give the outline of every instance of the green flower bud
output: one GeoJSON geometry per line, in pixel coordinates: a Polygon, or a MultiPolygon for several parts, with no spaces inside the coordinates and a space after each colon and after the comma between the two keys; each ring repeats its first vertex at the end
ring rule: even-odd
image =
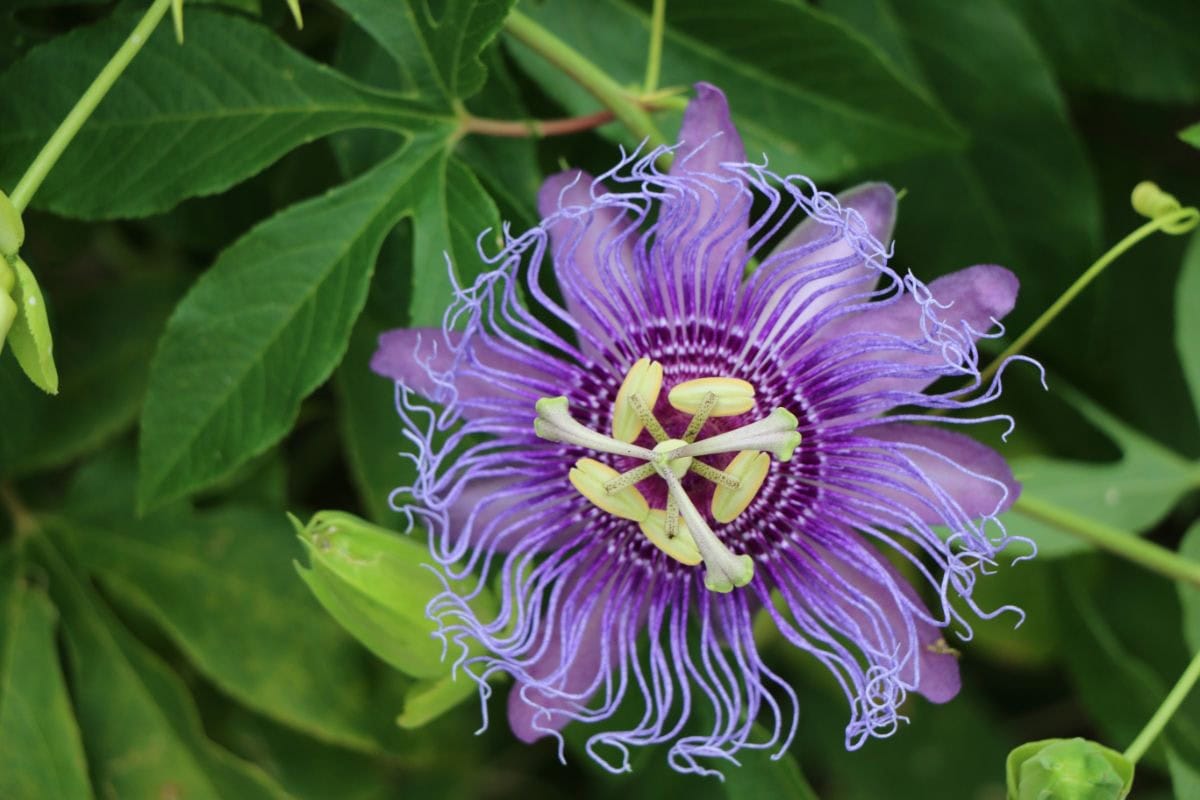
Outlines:
{"type": "Polygon", "coordinates": [[[17,314],[17,307],[13,299],[3,292],[0,292],[0,351],[2,351],[4,342],[10,328],[17,314]]]}
{"type": "Polygon", "coordinates": [[[12,203],[6,194],[0,191],[0,256],[12,256],[18,252],[24,241],[25,233],[23,222],[20,213],[12,203]]]}
{"type": "Polygon", "coordinates": [[[1132,786],[1134,767],[1122,754],[1082,738],[1052,739],[1027,743],[1012,750],[1007,761],[1008,800],[1120,800],[1127,796],[1132,786]]]}

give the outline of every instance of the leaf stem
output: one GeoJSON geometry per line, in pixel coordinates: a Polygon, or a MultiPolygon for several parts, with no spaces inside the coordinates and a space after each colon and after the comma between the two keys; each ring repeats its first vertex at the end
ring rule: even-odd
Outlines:
{"type": "Polygon", "coordinates": [[[649,48],[643,90],[646,94],[655,91],[660,77],[661,67],[662,48],[665,24],[665,16],[666,0],[654,0],[652,12],[649,48]]]}
{"type": "Polygon", "coordinates": [[[1171,691],[1143,729],[1126,750],[1124,754],[1129,761],[1135,764],[1142,757],[1165,727],[1191,690],[1200,678],[1200,651],[1198,651],[1171,691]]]}
{"type": "Polygon", "coordinates": [[[172,0],[155,0],[119,49],[104,67],[52,135],[21,178],[9,198],[18,211],[23,211],[55,164],[112,86],[140,50],[155,28],[170,8],[172,0]]]}
{"type": "Polygon", "coordinates": [[[1096,278],[1115,260],[1143,239],[1160,230],[1175,235],[1190,231],[1200,220],[1200,212],[1192,206],[1150,220],[1129,234],[1096,260],[1059,298],[981,373],[981,381],[985,383],[992,377],[1006,359],[1023,351],[1041,331],[1045,328],[1096,278]]]}
{"type": "Polygon", "coordinates": [[[1027,494],[1023,494],[1013,505],[1013,510],[1030,517],[1050,524],[1078,538],[1159,574],[1200,587],[1200,563],[1184,557],[1173,551],[1121,530],[1078,514],[1027,494]]]}
{"type": "Polygon", "coordinates": [[[635,135],[645,139],[652,148],[667,143],[651,117],[629,93],[606,73],[564,42],[520,12],[513,10],[505,22],[505,30],[516,39],[556,66],[590,93],[635,135]]]}

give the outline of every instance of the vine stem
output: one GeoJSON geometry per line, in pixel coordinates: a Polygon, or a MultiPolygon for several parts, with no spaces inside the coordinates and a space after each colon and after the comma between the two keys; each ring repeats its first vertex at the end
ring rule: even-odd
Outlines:
{"type": "Polygon", "coordinates": [[[1050,503],[1030,496],[1020,496],[1013,506],[1014,510],[1057,527],[1081,539],[1159,574],[1200,588],[1200,563],[1184,557],[1173,551],[1098,521],[1092,520],[1050,503]]]}
{"type": "Polygon", "coordinates": [[[155,28],[171,7],[172,0],[155,0],[151,6],[121,46],[93,81],[43,147],[11,193],[10,200],[19,213],[24,210],[48,174],[103,98],[140,50],[155,28]]]}
{"type": "Polygon", "coordinates": [[[1096,278],[1115,260],[1143,239],[1160,230],[1174,235],[1184,233],[1192,229],[1200,219],[1200,211],[1193,207],[1188,207],[1160,216],[1147,222],[1129,234],[1096,260],[1059,298],[981,373],[980,381],[985,384],[1009,357],[1022,352],[1032,341],[1045,328],[1096,278]]]}
{"type": "Polygon", "coordinates": [[[645,93],[652,93],[657,87],[661,71],[662,48],[665,23],[665,16],[666,0],[654,0],[651,21],[650,39],[648,51],[647,63],[643,89],[645,93]]]}
{"type": "Polygon", "coordinates": [[[651,117],[629,93],[605,72],[547,30],[520,12],[513,10],[505,20],[505,28],[508,33],[562,71],[590,93],[635,135],[645,139],[652,148],[667,143],[651,117]]]}
{"type": "Polygon", "coordinates": [[[1135,763],[1142,757],[1162,731],[1200,678],[1200,652],[1197,652],[1181,677],[1143,729],[1125,751],[1124,755],[1130,762],[1135,763]]]}

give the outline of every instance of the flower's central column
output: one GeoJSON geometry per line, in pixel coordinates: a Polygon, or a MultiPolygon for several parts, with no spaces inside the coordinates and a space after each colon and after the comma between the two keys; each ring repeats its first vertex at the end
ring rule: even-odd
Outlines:
{"type": "Polygon", "coordinates": [[[681,483],[690,471],[715,484],[709,513],[718,524],[732,521],[748,507],[764,483],[770,464],[769,454],[788,462],[801,439],[796,417],[781,407],[760,420],[702,439],[697,438],[709,418],[738,416],[754,408],[754,387],[745,381],[727,377],[708,377],[680,383],[669,392],[668,403],[675,409],[693,416],[679,438],[671,438],[652,413],[662,388],[662,366],[644,357],[630,368],[614,401],[612,436],[589,429],[571,416],[567,397],[542,398],[536,405],[535,431],[541,438],[646,462],[623,473],[593,458],[579,458],[567,475],[573,486],[594,505],[613,515],[636,522],[647,539],[673,559],[685,565],[705,564],[705,586],[720,593],[748,584],[755,568],[751,556],[734,554],[714,532],[681,483]],[[666,508],[652,508],[635,484],[655,476],[665,482],[666,508]],[[700,460],[702,456],[737,453],[723,471],[700,460]],[[633,444],[645,429],[656,442],[653,449],[633,444]]]}

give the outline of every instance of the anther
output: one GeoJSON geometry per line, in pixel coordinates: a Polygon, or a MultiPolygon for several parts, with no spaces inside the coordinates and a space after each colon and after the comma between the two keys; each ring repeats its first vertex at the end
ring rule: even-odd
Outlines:
{"type": "Polygon", "coordinates": [[[744,380],[726,377],[706,377],[681,383],[672,388],[668,395],[668,401],[672,407],[685,413],[696,413],[704,403],[709,392],[717,396],[716,405],[707,414],[714,417],[734,416],[745,413],[754,407],[755,390],[751,384],[744,380]]]}
{"type": "Polygon", "coordinates": [[[726,468],[725,472],[735,477],[739,484],[735,490],[719,484],[713,495],[711,506],[712,516],[717,522],[724,523],[730,522],[742,513],[749,505],[762,487],[769,469],[770,459],[765,452],[743,451],[738,453],[733,460],[726,468]]]}
{"type": "MultiPolygon", "coordinates": [[[[613,438],[626,442],[632,442],[636,440],[646,422],[645,418],[656,403],[662,387],[663,369],[661,364],[644,357],[637,360],[627,373],[618,392],[613,406],[612,429],[613,438]],[[640,411],[635,405],[638,400],[645,409],[645,412],[640,411]]],[[[664,432],[663,438],[667,438],[664,432]]]]}
{"type": "Polygon", "coordinates": [[[599,508],[618,517],[638,522],[644,521],[650,515],[650,508],[645,498],[634,486],[630,485],[615,493],[609,493],[606,489],[606,484],[620,477],[616,470],[598,461],[588,458],[580,458],[570,471],[568,476],[571,483],[582,495],[599,508]]]}
{"type": "Polygon", "coordinates": [[[638,524],[642,533],[657,547],[673,559],[685,565],[693,566],[702,563],[702,558],[691,535],[686,528],[678,525],[678,516],[659,509],[653,509],[647,518],[638,524]],[[669,520],[673,515],[675,520],[674,532],[669,532],[669,520]]]}

